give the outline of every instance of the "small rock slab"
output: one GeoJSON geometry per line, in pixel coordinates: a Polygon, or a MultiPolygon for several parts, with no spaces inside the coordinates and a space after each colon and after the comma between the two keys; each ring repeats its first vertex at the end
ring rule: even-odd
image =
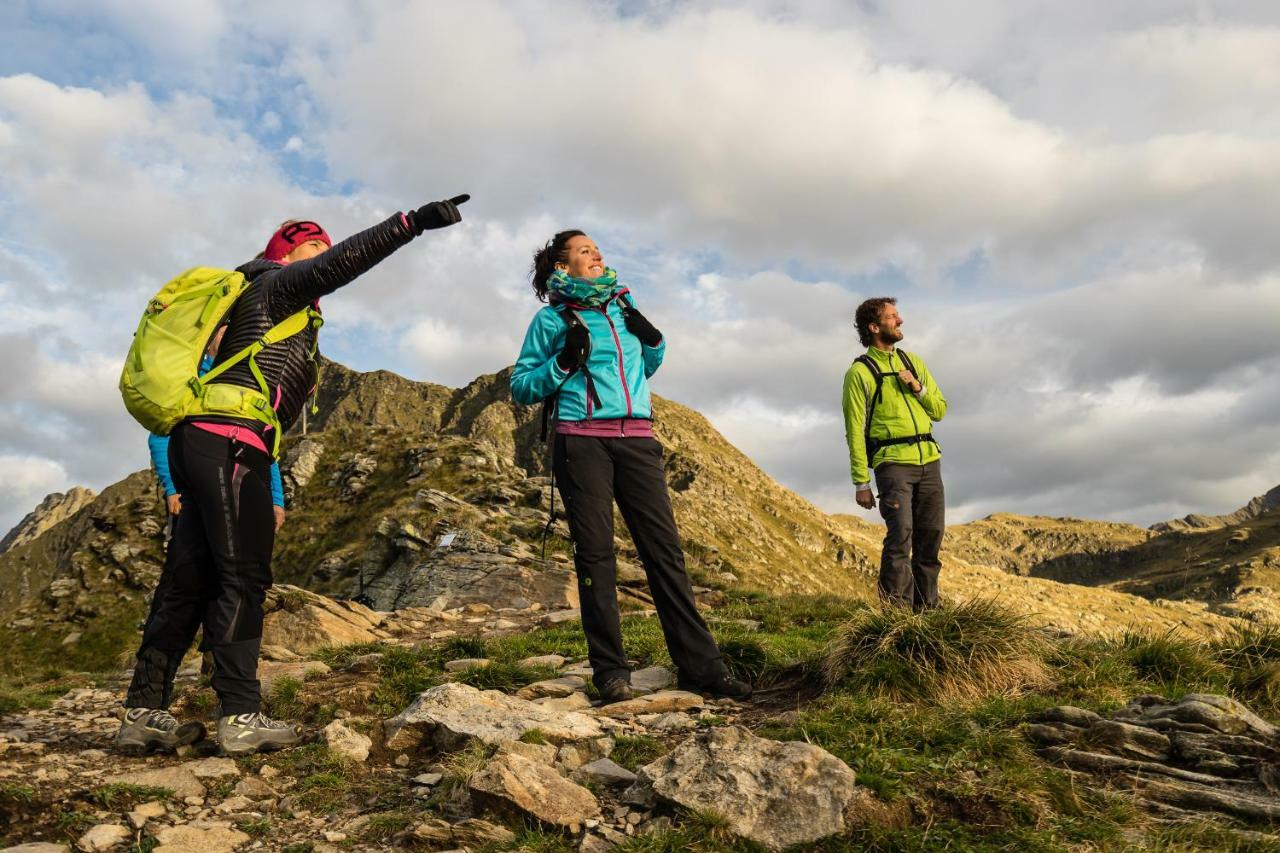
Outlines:
{"type": "Polygon", "coordinates": [[[636,774],[607,758],[602,758],[584,765],[580,767],[572,773],[572,778],[579,783],[584,783],[588,782],[606,787],[625,787],[635,782],[637,778],[636,774]]]}
{"type": "Polygon", "coordinates": [[[480,846],[488,844],[512,844],[516,838],[514,833],[502,826],[479,819],[468,819],[455,824],[439,818],[433,818],[413,828],[413,835],[416,839],[436,845],[454,844],[464,846],[480,846]]]}
{"type": "Polygon", "coordinates": [[[532,817],[542,822],[575,831],[587,820],[600,815],[600,806],[594,795],[584,787],[566,779],[552,768],[512,753],[505,753],[496,756],[470,780],[469,786],[473,801],[483,808],[532,817]]]}
{"type": "Polygon", "coordinates": [[[104,784],[129,784],[141,786],[165,788],[173,791],[178,798],[197,797],[204,797],[206,793],[205,787],[186,765],[147,770],[132,771],[105,778],[104,784]]]}
{"type": "Polygon", "coordinates": [[[575,693],[585,689],[586,681],[580,676],[563,676],[557,678],[534,682],[518,690],[516,694],[519,698],[530,700],[542,698],[565,698],[575,693]]]}
{"type": "Polygon", "coordinates": [[[131,838],[133,833],[126,827],[118,824],[99,824],[92,827],[81,836],[77,843],[79,849],[88,853],[97,853],[101,851],[107,851],[131,838]]]}
{"type": "Polygon", "coordinates": [[[66,845],[46,842],[31,842],[0,849],[0,853],[68,853],[69,849],[66,845]]]}
{"type": "Polygon", "coordinates": [[[520,666],[532,668],[541,667],[552,667],[558,669],[565,663],[567,659],[561,655],[553,654],[543,655],[528,657],[518,662],[520,666]]]}
{"type": "Polygon", "coordinates": [[[277,796],[277,792],[269,784],[259,777],[249,776],[241,780],[234,789],[234,794],[246,797],[251,800],[260,800],[267,799],[277,796]]]}
{"type": "Polygon", "coordinates": [[[575,692],[563,698],[543,698],[532,700],[537,704],[547,709],[559,712],[578,711],[585,711],[592,707],[591,702],[583,692],[575,692]]]}
{"type": "Polygon", "coordinates": [[[465,658],[448,661],[443,665],[446,672],[463,672],[471,669],[488,668],[491,664],[491,660],[486,658],[465,658]]]}
{"type": "Polygon", "coordinates": [[[602,736],[603,732],[598,721],[584,713],[560,712],[493,690],[482,691],[465,684],[446,683],[422,692],[404,712],[384,722],[388,749],[396,750],[410,749],[429,737],[438,750],[451,751],[477,739],[491,745],[518,739],[529,731],[537,728],[547,740],[554,743],[563,743],[602,736]]]}
{"type": "Polygon", "coordinates": [[[800,742],[780,742],[754,736],[745,728],[734,726],[709,729],[681,743],[672,752],[639,769],[638,777],[660,797],[688,809],[713,811],[725,817],[732,832],[774,850],[812,842],[844,831],[846,811],[864,795],[856,785],[854,773],[846,764],[820,747],[800,742]]]}
{"type": "Polygon", "coordinates": [[[573,608],[549,612],[544,614],[541,621],[545,625],[558,625],[577,620],[581,618],[581,611],[577,608],[573,608]]]}
{"type": "Polygon", "coordinates": [[[218,779],[240,775],[240,771],[233,759],[224,757],[210,757],[203,759],[187,762],[181,765],[199,779],[218,779]]]}
{"type": "Polygon", "coordinates": [[[128,814],[129,822],[137,829],[141,829],[148,820],[162,817],[168,812],[164,803],[157,801],[140,804],[128,814]]]}
{"type": "Polygon", "coordinates": [[[628,714],[657,714],[692,710],[705,706],[706,702],[700,695],[686,691],[664,690],[630,700],[606,705],[596,709],[595,713],[613,716],[628,714]]]}
{"type": "Polygon", "coordinates": [[[195,850],[204,853],[230,853],[250,840],[249,836],[225,823],[208,823],[206,824],[190,824],[168,827],[157,831],[156,836],[161,845],[153,849],[152,853],[190,853],[195,850]]]}
{"type": "Polygon", "coordinates": [[[634,691],[647,693],[651,693],[665,690],[675,683],[675,676],[670,670],[660,666],[653,666],[634,671],[631,675],[631,684],[634,691]]]}

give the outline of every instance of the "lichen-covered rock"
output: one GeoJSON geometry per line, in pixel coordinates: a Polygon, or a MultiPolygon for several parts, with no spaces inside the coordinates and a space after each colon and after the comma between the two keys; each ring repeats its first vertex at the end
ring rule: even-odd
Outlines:
{"type": "Polygon", "coordinates": [[[659,797],[688,809],[713,811],[723,816],[734,833],[774,850],[815,841],[842,832],[846,827],[846,814],[866,795],[857,787],[853,771],[839,759],[819,747],[801,742],[780,742],[757,737],[742,727],[712,728],[680,744],[668,754],[639,769],[638,776],[659,797]]]}

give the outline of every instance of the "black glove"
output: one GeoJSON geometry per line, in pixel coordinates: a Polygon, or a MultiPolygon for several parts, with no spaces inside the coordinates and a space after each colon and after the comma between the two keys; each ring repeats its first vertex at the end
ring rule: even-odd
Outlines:
{"type": "Polygon", "coordinates": [[[406,215],[415,236],[420,235],[423,231],[446,227],[461,221],[461,216],[457,207],[470,199],[469,194],[462,194],[447,200],[429,203],[406,215]]]}
{"type": "Polygon", "coordinates": [[[590,338],[589,333],[585,326],[576,324],[569,327],[566,333],[565,343],[561,351],[556,357],[557,363],[562,370],[571,371],[585,363],[590,349],[590,338]]]}
{"type": "Polygon", "coordinates": [[[624,307],[623,311],[626,328],[645,345],[649,347],[655,347],[662,341],[662,335],[635,307],[624,307]]]}

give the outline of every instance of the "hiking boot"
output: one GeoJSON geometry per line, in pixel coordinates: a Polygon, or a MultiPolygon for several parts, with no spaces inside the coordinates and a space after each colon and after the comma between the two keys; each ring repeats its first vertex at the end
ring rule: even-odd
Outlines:
{"type": "Polygon", "coordinates": [[[635,695],[628,680],[621,677],[616,677],[607,680],[603,686],[599,688],[602,704],[606,705],[633,699],[635,695]]]}
{"type": "Polygon", "coordinates": [[[695,681],[682,677],[678,679],[677,685],[679,690],[691,692],[710,698],[723,698],[741,701],[748,699],[752,695],[753,689],[749,683],[737,679],[726,672],[706,681],[695,681]]]}
{"type": "Polygon", "coordinates": [[[128,708],[115,741],[116,749],[126,755],[135,756],[147,755],[157,751],[173,752],[177,747],[190,744],[203,738],[206,730],[203,724],[198,722],[179,723],[166,709],[128,708]]]}
{"type": "Polygon", "coordinates": [[[301,740],[301,733],[295,725],[271,719],[260,712],[226,716],[219,719],[217,730],[217,743],[225,755],[236,756],[268,751],[294,746],[301,740]]]}

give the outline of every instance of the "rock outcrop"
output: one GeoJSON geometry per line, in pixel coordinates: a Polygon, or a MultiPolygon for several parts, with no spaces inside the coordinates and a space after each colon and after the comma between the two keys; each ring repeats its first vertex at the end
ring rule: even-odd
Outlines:
{"type": "Polygon", "coordinates": [[[52,493],[47,496],[0,540],[0,554],[16,546],[30,542],[59,523],[69,518],[93,500],[95,493],[87,488],[76,486],[63,493],[52,493]]]}
{"type": "Polygon", "coordinates": [[[1067,706],[1049,709],[1025,729],[1027,737],[1038,745],[1041,756],[1081,774],[1124,782],[1124,786],[1155,805],[1200,812],[1218,812],[1247,819],[1271,821],[1280,819],[1280,731],[1232,698],[1190,693],[1174,704],[1157,696],[1140,696],[1108,718],[1083,709],[1067,706]]]}

